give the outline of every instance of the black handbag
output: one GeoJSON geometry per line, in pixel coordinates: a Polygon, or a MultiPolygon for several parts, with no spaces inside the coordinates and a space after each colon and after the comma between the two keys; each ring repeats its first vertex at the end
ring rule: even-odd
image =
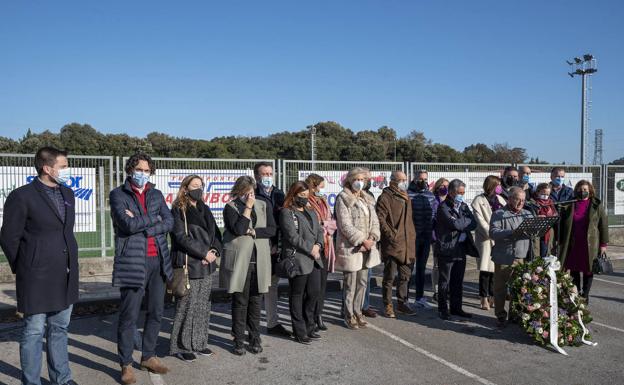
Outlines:
{"type": "MultiPolygon", "coordinates": [[[[190,282],[188,272],[188,254],[185,254],[185,262],[183,267],[175,268],[173,270],[173,276],[171,280],[167,284],[167,292],[177,298],[185,297],[189,293],[190,289],[190,282]]],[[[182,210],[183,215],[184,219],[185,230],[185,234],[188,235],[188,228],[186,215],[184,210],[182,210]]]]}
{"type": "Polygon", "coordinates": [[[602,252],[604,253],[599,254],[597,258],[594,259],[592,269],[593,274],[609,274],[613,273],[613,265],[611,260],[608,256],[606,252],[602,252]]]}
{"type": "MultiPolygon", "coordinates": [[[[295,262],[296,249],[293,248],[291,252],[286,255],[283,254],[288,251],[284,249],[278,256],[276,261],[275,266],[276,275],[281,278],[293,278],[299,274],[299,270],[295,262]]],[[[298,220],[293,212],[291,211],[296,230],[299,231],[298,220]]]]}

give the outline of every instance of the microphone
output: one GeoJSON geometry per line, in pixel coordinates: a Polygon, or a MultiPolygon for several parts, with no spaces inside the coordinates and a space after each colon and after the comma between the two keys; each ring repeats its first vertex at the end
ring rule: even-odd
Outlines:
{"type": "Polygon", "coordinates": [[[555,202],[555,205],[560,206],[561,206],[578,202],[581,199],[574,199],[572,200],[565,201],[559,202],[555,202]]]}

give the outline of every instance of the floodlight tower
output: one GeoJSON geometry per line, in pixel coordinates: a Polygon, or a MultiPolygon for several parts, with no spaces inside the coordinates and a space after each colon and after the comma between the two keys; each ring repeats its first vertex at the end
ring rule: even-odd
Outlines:
{"type": "Polygon", "coordinates": [[[581,137],[580,160],[581,165],[586,165],[586,148],[585,150],[586,143],[588,124],[589,119],[588,114],[589,104],[588,106],[587,95],[588,89],[587,84],[592,74],[597,73],[597,66],[596,59],[590,54],[586,54],[581,57],[575,57],[572,62],[570,61],[566,61],[568,65],[576,67],[573,72],[568,72],[569,77],[581,76],[582,80],[582,95],[581,100],[582,104],[581,113],[581,137]]]}

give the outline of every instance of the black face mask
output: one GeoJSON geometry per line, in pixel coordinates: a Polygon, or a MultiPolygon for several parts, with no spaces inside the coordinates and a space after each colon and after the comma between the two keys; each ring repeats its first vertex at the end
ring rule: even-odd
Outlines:
{"type": "Polygon", "coordinates": [[[513,176],[507,176],[505,179],[505,183],[508,187],[516,185],[516,181],[513,176]]]}
{"type": "Polygon", "coordinates": [[[187,192],[187,196],[196,201],[198,201],[202,200],[203,196],[203,189],[201,188],[197,188],[199,189],[190,190],[187,192]]]}
{"type": "Polygon", "coordinates": [[[300,197],[298,196],[294,198],[294,202],[297,207],[306,207],[308,203],[308,198],[300,197]]]}
{"type": "Polygon", "coordinates": [[[579,199],[585,199],[589,197],[589,192],[587,191],[578,191],[577,194],[576,194],[579,199]]]}
{"type": "Polygon", "coordinates": [[[416,184],[418,189],[421,190],[428,189],[428,184],[427,180],[418,180],[416,184]]]}

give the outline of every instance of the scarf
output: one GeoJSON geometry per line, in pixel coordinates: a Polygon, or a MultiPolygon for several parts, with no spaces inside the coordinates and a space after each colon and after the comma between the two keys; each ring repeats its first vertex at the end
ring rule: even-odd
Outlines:
{"type": "Polygon", "coordinates": [[[324,237],[324,254],[326,263],[326,268],[328,272],[335,272],[335,262],[336,258],[335,249],[333,241],[333,235],[337,228],[336,222],[333,218],[328,204],[326,199],[317,197],[313,195],[310,195],[309,200],[309,204],[313,209],[317,215],[320,223],[323,229],[324,237]]]}

